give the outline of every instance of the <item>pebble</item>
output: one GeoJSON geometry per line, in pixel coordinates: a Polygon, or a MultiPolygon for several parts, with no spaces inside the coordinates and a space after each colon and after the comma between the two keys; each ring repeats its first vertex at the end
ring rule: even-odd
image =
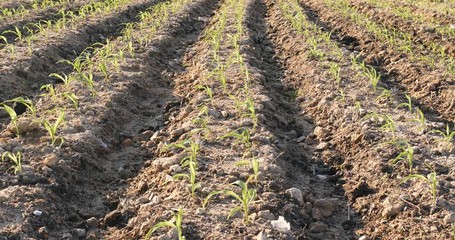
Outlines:
{"type": "Polygon", "coordinates": [[[301,204],[305,203],[304,202],[303,199],[303,195],[301,190],[297,188],[289,188],[291,189],[287,189],[285,192],[290,195],[290,197],[296,200],[301,204]]]}
{"type": "Polygon", "coordinates": [[[207,211],[203,208],[197,208],[195,213],[197,214],[195,215],[204,215],[206,212],[207,211]]]}
{"type": "Polygon", "coordinates": [[[389,218],[394,216],[401,212],[405,206],[405,204],[403,201],[399,201],[395,203],[392,203],[388,197],[383,203],[384,208],[382,212],[382,217],[386,217],[389,218]]]}
{"type": "Polygon", "coordinates": [[[455,212],[454,214],[453,212],[449,214],[444,217],[444,223],[447,224],[455,223],[455,212]]]}
{"type": "Polygon", "coordinates": [[[313,204],[313,208],[320,209],[321,212],[323,216],[328,217],[332,215],[335,210],[336,210],[337,206],[338,199],[317,199],[313,204]]]}
{"type": "Polygon", "coordinates": [[[275,219],[275,218],[274,214],[269,211],[271,210],[262,210],[257,213],[258,217],[265,220],[271,220],[275,219]]]}
{"type": "Polygon", "coordinates": [[[230,114],[226,111],[221,111],[221,115],[225,118],[227,118],[229,115],[230,114]]]}
{"type": "Polygon", "coordinates": [[[272,201],[276,199],[277,197],[277,195],[273,192],[264,192],[262,195],[263,198],[268,201],[272,201]]]}
{"type": "Polygon", "coordinates": [[[328,227],[325,223],[318,221],[314,223],[311,223],[310,225],[309,232],[315,233],[319,233],[324,232],[326,231],[328,227]]]}
{"type": "Polygon", "coordinates": [[[136,201],[140,204],[144,204],[149,202],[150,201],[148,197],[144,196],[141,197],[136,201]]]}
{"type": "Polygon", "coordinates": [[[35,210],[33,213],[34,215],[39,217],[40,216],[42,215],[42,211],[38,210],[35,210]]]}
{"type": "Polygon", "coordinates": [[[44,163],[45,165],[49,167],[54,167],[58,162],[58,158],[57,154],[51,154],[46,157],[45,156],[44,163]]]}
{"type": "Polygon", "coordinates": [[[315,128],[313,132],[318,138],[322,138],[329,132],[323,128],[319,126],[315,127],[315,128]]]}
{"type": "Polygon", "coordinates": [[[109,226],[114,226],[120,218],[121,218],[122,214],[119,210],[115,210],[107,214],[104,218],[104,223],[109,226]]]}
{"type": "Polygon", "coordinates": [[[48,239],[49,231],[47,227],[43,226],[44,227],[40,227],[38,230],[38,233],[40,237],[40,238],[44,239],[48,239]]]}
{"type": "Polygon", "coordinates": [[[82,238],[86,236],[86,230],[84,229],[76,228],[78,229],[74,229],[74,235],[78,237],[78,238],[82,238]]]}
{"type": "Polygon", "coordinates": [[[366,236],[362,236],[357,240],[367,240],[367,237],[366,236]]]}
{"type": "Polygon", "coordinates": [[[256,236],[256,240],[267,240],[266,233],[265,235],[264,231],[262,231],[256,236]]]}
{"type": "Polygon", "coordinates": [[[331,145],[327,142],[322,142],[318,144],[315,148],[315,150],[320,151],[327,150],[330,146],[331,145]]]}
{"type": "Polygon", "coordinates": [[[271,221],[271,224],[274,229],[281,232],[285,233],[290,231],[290,223],[286,221],[284,217],[279,215],[278,220],[275,220],[271,221]]]}
{"type": "Polygon", "coordinates": [[[94,217],[92,217],[86,220],[86,222],[88,227],[94,228],[98,226],[99,225],[99,221],[94,217]]]}
{"type": "Polygon", "coordinates": [[[275,178],[280,178],[284,176],[285,174],[284,170],[280,167],[276,165],[272,164],[270,164],[269,166],[268,164],[266,171],[267,173],[275,178]]]}
{"type": "Polygon", "coordinates": [[[174,165],[173,165],[169,167],[171,171],[171,172],[175,173],[179,173],[183,171],[182,167],[180,165],[176,164],[174,165]]]}

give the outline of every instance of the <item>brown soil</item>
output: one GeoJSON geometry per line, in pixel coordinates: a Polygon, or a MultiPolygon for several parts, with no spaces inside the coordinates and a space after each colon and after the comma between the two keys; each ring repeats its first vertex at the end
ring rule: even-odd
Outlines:
{"type": "MultiPolygon", "coordinates": [[[[325,33],[335,30],[330,42],[342,51],[340,58],[332,56],[329,45],[320,43],[318,49],[326,54],[318,59],[310,54],[310,45],[304,34],[295,30],[280,9],[279,0],[195,0],[176,12],[145,42],[134,41],[135,55],[127,54],[117,70],[110,68],[108,82],[99,70],[93,69],[96,93],[94,97],[82,84],[71,85],[70,89],[79,97],[79,110],[40,95],[39,86],[54,81],[47,76],[54,72],[72,73],[72,69],[56,62],[62,58],[73,59],[93,43],[110,41],[116,51],[125,44],[121,31],[126,23],[139,22],[138,13],[162,1],[137,0],[117,12],[94,17],[64,35],[57,34],[41,39],[30,58],[22,48],[16,60],[0,62],[0,100],[27,95],[35,100],[39,118],[55,119],[53,109],[62,104],[65,111],[65,125],[57,134],[65,139],[60,147],[50,146],[47,133],[33,122],[31,114],[20,112],[19,121],[23,134],[16,138],[6,114],[0,113],[0,154],[6,151],[23,153],[22,172],[15,175],[9,169],[11,162],[0,161],[0,239],[143,239],[150,228],[158,222],[171,219],[178,208],[183,209],[183,235],[191,239],[452,239],[455,218],[455,149],[453,140],[447,144],[439,142],[440,136],[430,130],[444,129],[447,122],[454,126],[454,81],[437,70],[431,71],[388,48],[347,20],[335,15],[318,0],[303,1],[294,11],[302,11],[307,19],[325,33]],[[252,221],[246,224],[242,212],[226,217],[237,203],[233,198],[222,195],[213,196],[205,209],[200,206],[211,191],[228,189],[240,193],[231,183],[238,180],[247,181],[253,172],[249,166],[237,166],[237,162],[254,158],[261,162],[258,177],[247,185],[258,192],[249,209],[252,221]],[[201,185],[191,197],[188,181],[172,179],[175,174],[188,172],[179,165],[185,153],[177,149],[164,150],[166,145],[186,141],[198,144],[197,182],[201,185]],[[225,8],[227,17],[219,52],[220,63],[229,64],[225,71],[228,89],[224,92],[218,79],[211,72],[218,67],[207,32],[219,23],[219,17],[225,8]],[[390,88],[392,94],[386,99],[378,97],[367,80],[351,65],[350,57],[358,53],[384,75],[378,87],[390,88]],[[409,92],[427,118],[423,129],[413,120],[415,113],[396,106],[403,101],[404,91],[409,92]],[[244,6],[243,31],[238,43],[243,62],[232,61],[232,37],[237,34],[237,10],[244,6]],[[412,172],[425,175],[436,173],[438,182],[436,200],[432,197],[425,182],[417,180],[403,181],[412,172]],[[406,140],[413,151],[413,169],[404,159],[392,164],[401,151],[388,142],[406,140]],[[253,101],[257,122],[250,116],[237,114],[239,110],[248,113],[242,106],[238,107],[232,96],[253,101]],[[250,133],[251,149],[224,135],[246,130],[250,133]],[[394,122],[395,132],[382,129],[385,120],[368,114],[389,114],[394,122]],[[337,86],[327,66],[333,62],[340,66],[341,80],[337,86]],[[272,224],[282,216],[290,225],[290,229],[280,230],[272,224]],[[209,86],[214,91],[212,100],[201,87],[209,86]],[[198,119],[208,121],[205,129],[198,119]]],[[[177,239],[175,231],[166,228],[152,234],[152,239],[177,239]]],[[[154,30],[147,26],[134,34],[146,36],[154,30]]],[[[57,90],[65,87],[56,83],[57,90]]]]}

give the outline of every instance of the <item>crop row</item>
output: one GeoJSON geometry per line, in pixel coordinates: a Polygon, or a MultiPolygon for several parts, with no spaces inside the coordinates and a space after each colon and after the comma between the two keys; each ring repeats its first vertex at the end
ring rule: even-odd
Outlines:
{"type": "MultiPolygon", "coordinates": [[[[432,199],[432,205],[436,207],[438,195],[438,175],[433,165],[429,162],[436,161],[436,159],[431,160],[418,158],[413,150],[425,147],[414,139],[423,139],[434,144],[429,148],[435,148],[439,146],[449,153],[453,147],[453,139],[455,131],[452,126],[447,125],[433,130],[434,123],[427,120],[425,115],[418,107],[414,106],[411,98],[406,95],[407,101],[400,104],[396,90],[388,89],[386,85],[381,82],[381,76],[373,67],[366,64],[355,55],[336,54],[342,51],[330,38],[327,33],[309,20],[303,12],[297,0],[295,1],[279,1],[281,11],[294,30],[302,36],[305,42],[305,56],[314,62],[316,68],[320,68],[330,81],[321,83],[324,89],[330,89],[332,97],[328,98],[335,107],[341,108],[349,118],[348,123],[335,122],[335,129],[351,124],[352,128],[370,125],[378,135],[371,144],[372,152],[369,156],[377,155],[376,151],[393,152],[379,157],[378,162],[382,162],[381,158],[388,158],[387,161],[393,169],[391,176],[385,176],[385,178],[396,183],[397,192],[403,191],[401,185],[411,180],[421,181],[427,186],[428,194],[432,199]]],[[[316,105],[317,113],[328,111],[329,115],[335,116],[341,114],[336,108],[309,103],[309,107],[316,105]]],[[[308,89],[301,92],[301,97],[305,99],[313,97],[309,89],[318,87],[307,85],[310,83],[301,83],[304,87],[299,89],[308,89]]],[[[339,145],[339,150],[350,155],[351,150],[339,145]]],[[[352,148],[356,143],[348,143],[347,148],[352,148]]],[[[320,114],[315,113],[316,120],[321,118],[320,114]]],[[[318,96],[314,101],[321,101],[318,96]]],[[[350,162],[351,155],[346,161],[350,162]]],[[[370,183],[376,181],[371,179],[370,183]]],[[[368,169],[372,168],[364,166],[368,169]]]]}

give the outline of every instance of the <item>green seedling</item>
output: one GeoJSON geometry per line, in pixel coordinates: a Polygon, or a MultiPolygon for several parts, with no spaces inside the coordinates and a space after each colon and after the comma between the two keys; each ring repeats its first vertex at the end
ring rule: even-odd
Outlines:
{"type": "Polygon", "coordinates": [[[409,181],[407,180],[415,179],[419,179],[427,183],[429,188],[429,190],[432,196],[434,204],[436,204],[437,198],[437,192],[438,182],[436,172],[432,171],[434,172],[431,173],[426,176],[419,174],[411,174],[404,178],[402,182],[403,183],[409,181]]]}
{"type": "Polygon", "coordinates": [[[56,73],[52,73],[49,76],[49,77],[53,77],[58,79],[59,80],[63,82],[65,87],[68,87],[72,79],[64,73],[60,74],[62,75],[56,73]]]}
{"type": "Polygon", "coordinates": [[[408,109],[411,114],[412,112],[412,101],[411,97],[406,94],[405,95],[405,96],[407,100],[407,102],[405,103],[401,103],[395,108],[397,109],[401,107],[409,108],[408,109]]]}
{"type": "Polygon", "coordinates": [[[246,109],[248,112],[242,115],[242,117],[247,117],[251,118],[251,119],[253,123],[253,127],[254,129],[257,125],[258,120],[257,117],[255,109],[253,100],[250,98],[248,98],[244,103],[244,105],[246,109]]]}
{"type": "Polygon", "coordinates": [[[196,85],[197,89],[202,90],[204,90],[209,98],[210,103],[213,102],[213,93],[212,88],[209,87],[211,86],[205,85],[196,85]]]}
{"type": "Polygon", "coordinates": [[[418,108],[416,108],[416,110],[417,118],[412,119],[413,122],[417,122],[419,125],[418,131],[419,130],[421,132],[425,130],[426,128],[426,119],[424,113],[418,108]]]}
{"type": "Polygon", "coordinates": [[[73,70],[76,71],[77,74],[80,75],[82,71],[85,66],[84,62],[82,57],[77,57],[73,62],[69,60],[65,59],[59,60],[58,63],[65,63],[71,66],[72,66],[73,70]]]}
{"type": "MultiPolygon", "coordinates": [[[[221,137],[221,139],[228,138],[233,138],[235,139],[237,144],[242,144],[245,148],[247,152],[250,152],[252,147],[252,143],[250,137],[250,133],[248,129],[245,129],[240,133],[236,131],[235,131],[228,133],[221,137]]],[[[243,156],[247,155],[246,154],[245,152],[243,156]]]]}
{"type": "Polygon", "coordinates": [[[60,146],[64,143],[64,139],[60,137],[57,136],[57,132],[60,126],[64,123],[65,119],[65,113],[62,111],[60,111],[59,115],[55,122],[53,124],[47,120],[43,120],[42,123],[43,127],[47,130],[49,135],[51,138],[51,145],[54,146],[57,140],[60,139],[61,143],[60,146]]]}
{"type": "Polygon", "coordinates": [[[387,100],[392,96],[392,94],[391,90],[384,88],[380,88],[382,89],[381,93],[377,98],[376,96],[376,100],[384,99],[387,100]]]}
{"type": "Polygon", "coordinates": [[[368,66],[363,68],[364,73],[368,78],[373,88],[374,92],[376,92],[377,88],[377,84],[379,83],[381,76],[381,75],[377,73],[376,69],[370,66],[368,66]]]}
{"type": "Polygon", "coordinates": [[[0,36],[0,40],[1,40],[5,43],[0,44],[0,46],[7,45],[8,43],[8,41],[6,37],[1,35],[0,36]]]}
{"type": "Polygon", "coordinates": [[[12,153],[7,151],[2,154],[2,161],[6,161],[4,160],[7,159],[11,160],[14,164],[8,169],[11,170],[12,170],[14,174],[17,174],[18,172],[22,172],[22,156],[21,152],[18,152],[15,154],[12,153]]]}
{"type": "Polygon", "coordinates": [[[16,131],[16,136],[19,136],[20,134],[19,129],[17,123],[17,114],[14,109],[3,103],[0,105],[2,105],[1,109],[5,110],[8,114],[10,117],[11,123],[14,127],[16,131]]]}
{"type": "Polygon", "coordinates": [[[10,33],[16,36],[15,40],[18,41],[22,41],[23,37],[22,33],[16,25],[14,31],[12,30],[7,30],[3,32],[3,34],[8,33],[10,33]]]}
{"type": "Polygon", "coordinates": [[[194,197],[195,195],[195,191],[202,186],[201,185],[201,184],[197,182],[196,181],[196,171],[197,165],[196,167],[196,162],[192,161],[188,161],[186,164],[189,170],[189,173],[185,173],[177,174],[173,176],[174,179],[178,179],[185,178],[189,180],[191,187],[191,196],[194,197]]]}
{"type": "Polygon", "coordinates": [[[55,89],[53,85],[54,84],[46,84],[40,87],[41,92],[43,90],[44,90],[48,92],[47,94],[45,93],[44,93],[40,96],[48,96],[55,102],[57,99],[57,97],[55,89]]]}
{"type": "Polygon", "coordinates": [[[180,162],[181,168],[188,168],[189,172],[188,174],[178,174],[174,175],[174,179],[186,178],[190,181],[191,187],[191,194],[193,198],[195,195],[195,190],[200,187],[200,183],[196,183],[196,172],[198,161],[197,156],[200,148],[199,144],[198,144],[191,140],[186,140],[181,143],[176,143],[170,144],[165,146],[161,151],[166,151],[170,149],[182,149],[186,155],[180,162]]]}
{"type": "Polygon", "coordinates": [[[78,110],[79,107],[78,102],[77,96],[74,93],[66,92],[61,95],[66,99],[70,100],[73,105],[73,107],[76,109],[74,110],[78,110]]]}
{"type": "Polygon", "coordinates": [[[407,162],[409,169],[409,170],[411,173],[413,169],[414,151],[412,147],[408,142],[404,141],[400,141],[392,143],[393,144],[400,149],[401,152],[398,155],[398,156],[391,160],[390,163],[395,165],[399,162],[404,160],[405,161],[407,162]]]}
{"type": "Polygon", "coordinates": [[[167,227],[174,228],[177,230],[178,234],[178,240],[183,240],[187,239],[183,235],[182,225],[183,217],[183,212],[182,208],[179,208],[177,212],[178,213],[175,213],[172,219],[168,221],[163,221],[158,223],[151,228],[147,233],[144,240],[148,240],[155,231],[161,228],[165,228],[167,227]]]}
{"type": "Polygon", "coordinates": [[[19,97],[18,97],[11,100],[5,101],[7,102],[11,102],[17,104],[19,103],[20,104],[24,105],[31,113],[33,117],[36,117],[36,108],[33,103],[33,101],[27,98],[19,97]]]}
{"type": "Polygon", "coordinates": [[[238,180],[231,184],[235,185],[241,188],[241,195],[239,195],[233,191],[229,190],[213,191],[204,199],[202,208],[205,208],[209,200],[215,195],[224,194],[233,198],[238,201],[238,205],[235,206],[230,212],[227,217],[228,219],[236,213],[242,211],[244,215],[244,223],[247,224],[250,222],[249,208],[255,199],[257,194],[256,189],[248,189],[248,183],[238,180]]]}
{"type": "Polygon", "coordinates": [[[371,118],[375,121],[379,121],[382,119],[384,123],[380,128],[382,130],[391,132],[392,134],[393,139],[395,139],[396,134],[396,130],[395,123],[391,115],[387,114],[370,113],[372,114],[368,114],[364,117],[361,119],[371,118]]]}
{"type": "Polygon", "coordinates": [[[445,143],[449,145],[451,142],[455,135],[455,130],[454,128],[451,132],[449,125],[450,124],[446,124],[446,128],[445,132],[440,130],[433,130],[430,132],[436,133],[442,136],[442,140],[437,140],[445,143]]]}
{"type": "Polygon", "coordinates": [[[89,74],[83,73],[82,74],[82,79],[81,79],[83,84],[87,86],[91,92],[92,96],[96,96],[97,94],[97,93],[94,86],[94,81],[92,72],[87,73],[89,74]]]}
{"type": "Polygon", "coordinates": [[[329,71],[330,75],[334,78],[337,85],[338,86],[340,85],[341,79],[341,70],[340,66],[336,63],[335,62],[331,62],[327,65],[329,66],[329,71]]]}
{"type": "Polygon", "coordinates": [[[236,162],[235,166],[241,166],[250,165],[253,171],[253,174],[247,179],[247,183],[252,182],[257,182],[259,171],[260,165],[259,160],[258,160],[253,156],[254,157],[250,160],[243,160],[236,162]]]}

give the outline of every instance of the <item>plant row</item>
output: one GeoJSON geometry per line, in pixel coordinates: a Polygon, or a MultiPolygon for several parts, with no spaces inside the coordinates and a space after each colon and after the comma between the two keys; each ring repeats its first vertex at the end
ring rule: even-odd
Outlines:
{"type": "Polygon", "coordinates": [[[432,135],[440,135],[440,138],[435,138],[436,143],[442,142],[447,149],[453,148],[453,138],[455,135],[455,129],[451,130],[448,124],[445,129],[429,130],[428,122],[423,112],[418,108],[413,105],[412,100],[409,96],[405,95],[407,101],[402,103],[396,103],[397,99],[394,99],[393,92],[380,82],[381,76],[373,67],[366,65],[363,61],[359,60],[359,56],[351,55],[349,59],[341,53],[341,50],[336,43],[332,42],[328,33],[322,30],[316,25],[307,19],[300,7],[297,0],[291,1],[278,1],[283,14],[295,31],[303,35],[307,43],[308,57],[320,61],[319,65],[324,68],[328,76],[330,76],[334,83],[334,89],[337,89],[337,100],[352,104],[352,108],[358,111],[368,113],[363,115],[360,121],[371,121],[380,130],[386,133],[381,142],[377,142],[378,147],[389,146],[399,152],[397,156],[389,160],[391,165],[399,165],[406,166],[408,175],[402,179],[402,182],[412,179],[419,179],[428,183],[428,187],[435,203],[437,198],[437,176],[434,170],[427,176],[415,172],[414,167],[414,147],[411,143],[412,139],[405,139],[409,135],[420,135],[424,133],[432,135]],[[345,91],[350,88],[349,86],[354,83],[368,82],[371,90],[364,101],[354,101],[355,96],[349,97],[350,93],[345,91]],[[409,129],[416,129],[416,132],[410,133],[403,132],[397,126],[395,118],[400,109],[407,109],[409,119],[405,120],[406,125],[415,124],[415,127],[409,127],[409,129]],[[351,61],[351,65],[350,70],[343,70],[343,63],[351,61]],[[385,109],[383,103],[387,103],[385,109]],[[397,105],[391,109],[394,103],[397,105]],[[343,85],[347,86],[343,89],[343,85]]]}

